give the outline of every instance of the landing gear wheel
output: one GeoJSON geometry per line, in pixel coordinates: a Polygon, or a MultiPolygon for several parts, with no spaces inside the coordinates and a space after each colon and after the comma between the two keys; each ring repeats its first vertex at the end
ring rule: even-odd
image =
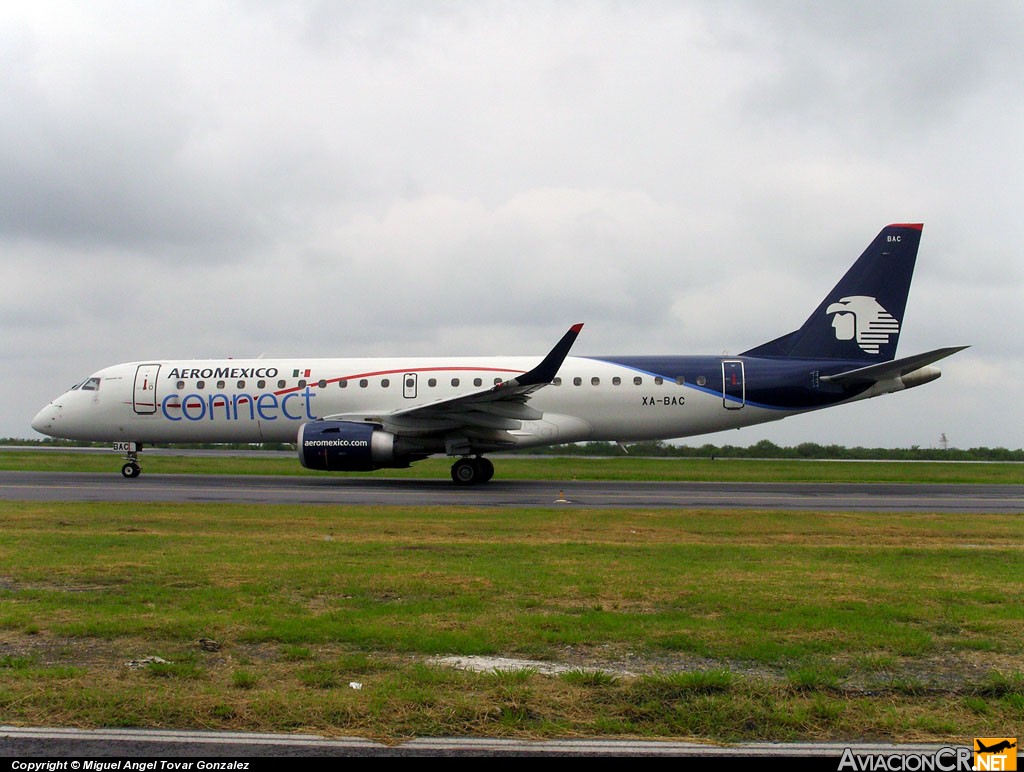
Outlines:
{"type": "Polygon", "coordinates": [[[480,481],[481,475],[481,471],[478,465],[474,459],[466,458],[461,458],[451,467],[451,475],[452,479],[456,484],[466,486],[473,485],[480,481]]]}
{"type": "Polygon", "coordinates": [[[460,459],[452,466],[451,473],[452,479],[456,484],[466,486],[488,482],[494,476],[494,467],[491,461],[483,457],[471,458],[464,457],[460,459]]]}
{"type": "Polygon", "coordinates": [[[493,478],[495,469],[493,464],[490,460],[480,456],[476,461],[479,467],[481,477],[478,482],[483,483],[490,481],[493,478]]]}
{"type": "Polygon", "coordinates": [[[121,469],[122,476],[129,479],[137,478],[141,473],[141,469],[138,464],[131,462],[124,464],[121,469]]]}

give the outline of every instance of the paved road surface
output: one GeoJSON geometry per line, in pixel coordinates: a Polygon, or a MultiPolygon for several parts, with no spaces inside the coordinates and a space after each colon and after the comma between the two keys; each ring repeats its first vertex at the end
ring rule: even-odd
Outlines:
{"type": "Polygon", "coordinates": [[[135,480],[125,480],[117,473],[0,472],[0,498],[8,500],[59,501],[118,501],[292,503],[363,505],[534,507],[576,507],[595,508],[624,507],[807,509],[827,511],[912,511],[978,513],[1024,513],[1024,486],[1000,485],[736,483],[651,482],[602,482],[494,481],[482,486],[461,488],[446,480],[371,479],[348,476],[318,477],[144,474],[135,480]]]}

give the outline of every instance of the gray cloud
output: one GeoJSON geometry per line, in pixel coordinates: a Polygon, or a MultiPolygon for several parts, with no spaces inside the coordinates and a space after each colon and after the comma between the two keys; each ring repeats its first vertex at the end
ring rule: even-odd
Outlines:
{"type": "Polygon", "coordinates": [[[868,444],[930,444],[944,430],[956,444],[1021,445],[1019,429],[993,408],[1024,372],[1024,343],[1004,329],[1021,311],[1020,227],[1012,207],[1024,194],[1016,148],[1024,124],[1019,94],[1024,65],[1017,51],[1024,14],[1015,3],[962,4],[736,3],[413,3],[233,2],[147,6],[118,3],[8,3],[0,15],[0,154],[1,365],[7,377],[0,434],[27,436],[33,411],[67,385],[108,364],[148,357],[544,352],[570,322],[586,321],[580,353],[733,353],[795,328],[887,221],[926,222],[901,350],[969,343],[975,347],[948,362],[944,380],[903,396],[724,437],[728,441],[813,439],[868,444]]]}

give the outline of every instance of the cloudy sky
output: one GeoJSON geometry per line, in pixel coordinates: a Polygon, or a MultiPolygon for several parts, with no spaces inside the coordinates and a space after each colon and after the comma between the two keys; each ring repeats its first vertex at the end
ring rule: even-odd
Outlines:
{"type": "Polygon", "coordinates": [[[944,378],[915,391],[709,438],[714,442],[811,441],[884,446],[936,446],[942,433],[957,447],[1024,445],[1019,393],[1024,379],[1024,218],[1024,54],[1024,5],[1018,2],[598,2],[334,2],[32,2],[0,8],[0,373],[0,436],[37,437],[28,424],[41,405],[95,370],[117,362],[177,357],[471,354],[544,354],[572,322],[586,322],[576,354],[735,353],[797,328],[885,223],[926,223],[900,346],[902,356],[947,345],[973,345],[942,364],[944,378]]]}

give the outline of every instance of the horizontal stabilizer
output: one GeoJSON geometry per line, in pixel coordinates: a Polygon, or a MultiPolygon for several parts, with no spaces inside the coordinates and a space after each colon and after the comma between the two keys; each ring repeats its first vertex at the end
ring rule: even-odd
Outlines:
{"type": "Polygon", "coordinates": [[[969,346],[958,346],[939,349],[913,356],[894,360],[864,367],[829,376],[822,376],[820,380],[841,385],[871,383],[903,376],[967,348],[969,346]]]}

